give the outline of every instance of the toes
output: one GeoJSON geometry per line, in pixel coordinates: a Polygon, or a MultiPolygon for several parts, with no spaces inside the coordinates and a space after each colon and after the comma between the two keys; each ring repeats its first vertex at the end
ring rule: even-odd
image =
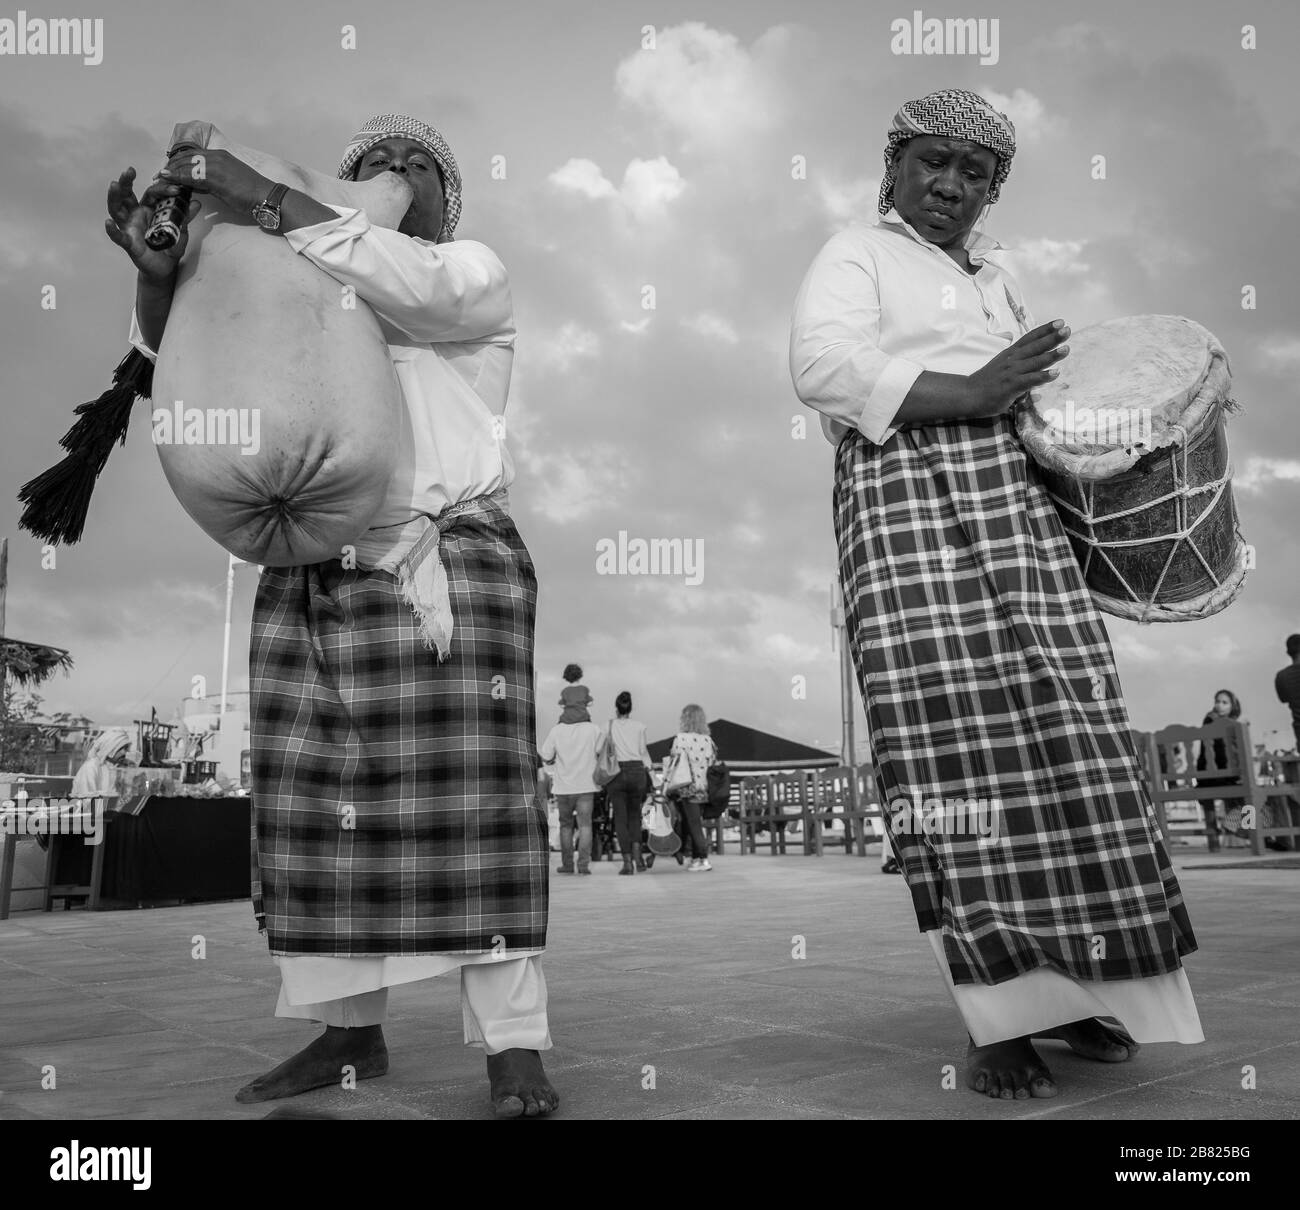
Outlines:
{"type": "Polygon", "coordinates": [[[518,1096],[511,1094],[506,1094],[496,1099],[493,1103],[493,1109],[496,1117],[506,1119],[524,1116],[526,1111],[524,1101],[518,1096]]]}
{"type": "Polygon", "coordinates": [[[534,1087],[527,1090],[524,1095],[525,1115],[529,1117],[545,1115],[550,1112],[551,1107],[544,1088],[534,1087]]]}
{"type": "Polygon", "coordinates": [[[1102,1021],[1097,1021],[1105,1041],[1117,1049],[1124,1052],[1123,1058],[1130,1058],[1136,1055],[1140,1049],[1139,1045],[1131,1035],[1120,1025],[1102,1021]]]}
{"type": "Polygon", "coordinates": [[[274,1098],[267,1095],[267,1084],[259,1078],[240,1088],[235,1095],[235,1099],[238,1103],[247,1104],[259,1103],[265,1100],[274,1098]]]}
{"type": "Polygon", "coordinates": [[[1056,1096],[1059,1091],[1049,1071],[1045,1068],[1040,1068],[1033,1073],[1029,1081],[1028,1088],[1030,1095],[1035,1098],[1048,1098],[1056,1096]]]}

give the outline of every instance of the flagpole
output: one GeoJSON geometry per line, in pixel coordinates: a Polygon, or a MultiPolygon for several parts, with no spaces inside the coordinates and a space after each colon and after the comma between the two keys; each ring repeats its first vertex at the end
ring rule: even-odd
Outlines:
{"type": "Polygon", "coordinates": [[[859,856],[866,856],[866,821],[859,816],[861,797],[856,760],[854,677],[846,614],[841,587],[837,579],[831,585],[831,615],[833,647],[838,639],[840,664],[842,726],[842,742],[841,763],[848,771],[848,795],[849,815],[846,821],[846,843],[851,838],[859,856]]]}
{"type": "Polygon", "coordinates": [[[226,583],[225,617],[224,628],[219,727],[223,728],[227,704],[228,668],[231,628],[235,559],[234,555],[228,555],[228,567],[226,583]]]}
{"type": "Polygon", "coordinates": [[[833,582],[831,588],[831,618],[833,651],[838,645],[840,669],[842,726],[841,759],[843,765],[851,767],[855,764],[856,752],[854,712],[853,673],[842,594],[838,582],[833,582]]]}

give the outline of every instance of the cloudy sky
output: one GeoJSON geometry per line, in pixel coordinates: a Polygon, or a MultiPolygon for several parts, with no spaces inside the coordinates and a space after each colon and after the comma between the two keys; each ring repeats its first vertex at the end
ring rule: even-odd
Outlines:
{"type": "MultiPolygon", "coordinates": [[[[10,536],[9,634],[70,648],[77,670],[45,688],[45,709],[83,711],[103,724],[171,710],[198,674],[219,682],[226,555],[182,513],[164,481],[143,412],[101,479],[85,539],[42,569],[39,543],[17,529],[16,487],[56,459],[74,404],[98,394],[125,347],[134,273],[102,232],[106,183],[128,164],[151,176],[175,121],[207,119],[238,141],[328,171],[358,123],[375,112],[411,112],[440,127],[465,173],[463,235],[492,245],[511,272],[519,335],[508,422],[518,469],[512,507],[541,579],[537,660],[541,727],[550,726],[565,662],[582,662],[602,719],[617,691],[630,688],[653,737],[671,732],[682,704],[815,744],[837,745],[840,701],[827,609],[835,562],[830,505],[832,451],[813,422],[802,440],[785,358],[790,305],[820,244],[851,219],[874,217],[884,132],[897,105],[940,86],[971,87],[1009,111],[1019,130],[1019,156],[987,230],[1017,252],[1020,277],[1037,318],[1063,317],[1074,327],[1129,313],[1185,313],[1215,332],[1229,350],[1243,411],[1230,428],[1241,522],[1259,563],[1239,601],[1211,621],[1145,627],[1107,620],[1135,726],[1199,720],[1220,686],[1241,695],[1256,739],[1289,738],[1288,716],[1271,691],[1286,634],[1299,629],[1300,458],[1294,384],[1300,371],[1296,247],[1300,120],[1293,102],[1300,17],[1287,2],[1253,2],[1245,18],[1208,3],[999,4],[933,13],[998,19],[998,58],[891,54],[890,22],[914,8],[838,2],[536,3],[525,0],[203,4],[176,0],[164,6],[103,4],[103,60],[0,56],[0,145],[6,150],[0,247],[4,302],[0,533],[10,536]],[[618,535],[703,541],[704,581],[596,574],[596,544],[618,535]],[[1256,23],[1257,49],[1241,48],[1243,21],[1256,23]],[[1242,286],[1255,286],[1258,308],[1242,310],[1242,286]],[[1094,155],[1106,156],[1106,180],[1091,179],[1094,155]],[[356,26],[356,49],[340,47],[347,24],[356,26]],[[46,285],[56,287],[56,309],[40,307],[46,285]]],[[[256,569],[238,572],[231,687],[245,688],[247,633],[256,569]]],[[[73,15],[30,0],[29,16],[73,15]]]]}

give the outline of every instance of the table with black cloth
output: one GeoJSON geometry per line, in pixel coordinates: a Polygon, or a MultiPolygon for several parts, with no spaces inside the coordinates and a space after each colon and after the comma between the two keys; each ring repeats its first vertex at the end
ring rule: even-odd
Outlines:
{"type": "MultiPolygon", "coordinates": [[[[107,811],[100,905],[170,900],[209,901],[245,898],[250,895],[250,798],[167,797],[150,795],[130,803],[119,803],[120,809],[107,811]]],[[[82,843],[80,837],[58,838],[53,882],[61,886],[90,884],[93,848],[82,843]]]]}

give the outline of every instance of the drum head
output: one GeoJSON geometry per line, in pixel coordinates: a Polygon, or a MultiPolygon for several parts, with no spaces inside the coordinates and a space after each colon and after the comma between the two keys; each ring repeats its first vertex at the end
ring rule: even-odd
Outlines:
{"type": "Polygon", "coordinates": [[[1180,316],[1148,315],[1115,319],[1078,330],[1068,340],[1070,355],[1061,363],[1059,379],[1037,390],[1033,406],[1019,406],[1017,427],[1026,448],[1041,465],[1086,479],[1101,479],[1128,469],[1149,452],[1196,435],[1226,397],[1231,383],[1225,351],[1213,335],[1196,322],[1180,316]]]}

